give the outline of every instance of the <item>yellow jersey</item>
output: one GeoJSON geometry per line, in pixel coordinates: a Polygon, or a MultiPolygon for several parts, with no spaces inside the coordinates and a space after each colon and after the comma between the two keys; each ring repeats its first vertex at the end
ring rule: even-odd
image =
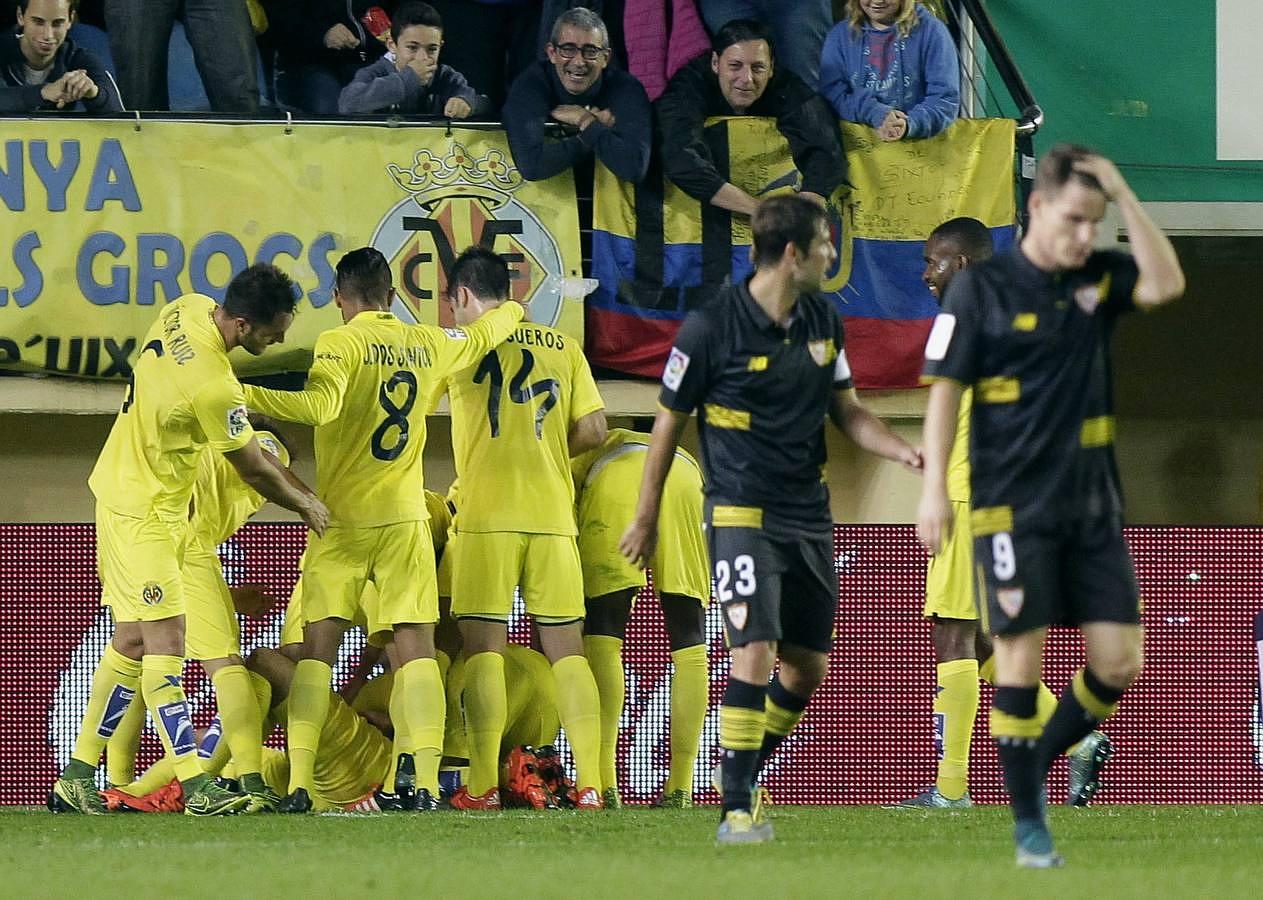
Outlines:
{"type": "Polygon", "coordinates": [[[208,447],[218,453],[231,452],[246,446],[254,435],[247,416],[244,392],[232,369],[222,334],[213,320],[216,301],[201,294],[187,294],[164,307],[142,340],[141,349],[120,409],[88,482],[98,502],[120,514],[139,517],[155,514],[168,521],[187,521],[189,501],[203,450],[208,447]]]}
{"type": "Polygon", "coordinates": [[[955,441],[947,464],[947,488],[949,500],[968,503],[971,495],[970,486],[969,441],[972,402],[972,388],[966,388],[961,397],[955,441]]]}
{"type": "Polygon", "coordinates": [[[426,402],[440,379],[473,365],[509,335],[525,313],[520,304],[509,301],[463,329],[405,324],[386,311],[364,311],[346,323],[319,335],[314,350],[314,360],[304,390],[294,392],[247,387],[246,398],[252,408],[281,419],[314,425],[318,493],[330,512],[330,526],[367,528],[427,519],[421,454],[426,440],[426,402]]]}
{"type": "MultiPolygon", "coordinates": [[[[192,497],[192,512],[190,518],[190,544],[210,552],[233,535],[266,502],[265,498],[242,480],[235,467],[220,453],[209,451],[203,453],[192,497]]],[[[289,453],[272,432],[256,431],[256,436],[263,451],[271,454],[287,467],[290,463],[289,453]]]]}
{"type": "MultiPolygon", "coordinates": [[[[570,464],[575,487],[581,490],[584,484],[596,478],[605,463],[624,454],[634,452],[647,452],[651,441],[651,434],[620,428],[609,428],[603,443],[599,446],[571,459],[570,464]]],[[[700,471],[700,466],[695,458],[680,446],[675,449],[675,459],[691,466],[700,471]]],[[[639,483],[633,487],[639,492],[639,483]]]]}
{"type": "Polygon", "coordinates": [[[568,438],[571,426],[580,418],[605,407],[579,341],[548,326],[522,322],[504,343],[487,353],[477,364],[449,378],[446,385],[451,406],[453,451],[460,488],[458,527],[461,532],[516,532],[536,534],[576,535],[573,483],[570,476],[568,438]]]}
{"type": "Polygon", "coordinates": [[[436,558],[441,557],[448,539],[448,534],[453,518],[453,507],[444,495],[427,489],[424,493],[424,498],[430,524],[431,536],[436,558]]]}

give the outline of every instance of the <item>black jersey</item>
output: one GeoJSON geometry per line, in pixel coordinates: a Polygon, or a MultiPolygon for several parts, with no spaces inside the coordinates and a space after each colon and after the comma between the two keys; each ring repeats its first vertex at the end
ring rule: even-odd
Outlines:
{"type": "Polygon", "coordinates": [[[814,534],[833,525],[823,470],[826,459],[824,425],[833,391],[852,387],[841,318],[828,300],[813,294],[799,295],[787,329],[773,322],[751,297],[747,281],[730,287],[704,308],[691,314],[681,326],[664,371],[660,403],[669,409],[687,413],[697,409],[709,507],[728,505],[761,509],[761,526],[772,531],[814,534]]]}
{"type": "Polygon", "coordinates": [[[1131,310],[1138,271],[1129,254],[1095,251],[1082,269],[1054,274],[1040,270],[1016,248],[964,270],[953,280],[926,346],[925,376],[930,379],[945,377],[974,388],[970,451],[973,508],[1008,522],[1037,525],[1122,513],[1121,490],[1113,452],[1114,421],[1109,343],[1118,314],[1131,310]]]}

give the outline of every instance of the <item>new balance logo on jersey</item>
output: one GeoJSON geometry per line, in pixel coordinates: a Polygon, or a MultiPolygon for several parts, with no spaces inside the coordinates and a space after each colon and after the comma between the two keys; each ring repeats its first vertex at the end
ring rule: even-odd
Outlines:
{"type": "Polygon", "coordinates": [[[158,708],[160,724],[169,740],[174,755],[179,756],[197,751],[193,728],[186,701],[177,702],[163,705],[158,708]]]}
{"type": "Polygon", "coordinates": [[[125,687],[121,685],[115,685],[107,701],[105,710],[97,729],[99,737],[108,738],[112,736],[129,708],[136,693],[135,689],[125,687]]]}

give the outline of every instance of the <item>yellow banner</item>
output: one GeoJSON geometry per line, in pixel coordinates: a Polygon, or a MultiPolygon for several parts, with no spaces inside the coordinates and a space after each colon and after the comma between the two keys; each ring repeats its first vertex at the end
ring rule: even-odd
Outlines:
{"type": "Polygon", "coordinates": [[[478,242],[500,253],[512,266],[513,296],[530,301],[530,318],[582,337],[582,304],[581,265],[573,179],[569,172],[544,182],[527,182],[519,175],[502,131],[419,126],[238,124],[27,121],[0,122],[0,195],[5,227],[0,236],[0,367],[96,378],[127,378],[141,338],[162,304],[193,290],[221,299],[231,276],[253,262],[273,262],[293,277],[301,291],[296,321],[285,341],[258,358],[232,354],[242,375],[308,368],[316,335],[342,321],[332,298],[334,267],[343,252],[372,244],[391,261],[397,295],[393,311],[406,320],[450,325],[450,311],[442,299],[448,266],[462,249],[478,242]]]}

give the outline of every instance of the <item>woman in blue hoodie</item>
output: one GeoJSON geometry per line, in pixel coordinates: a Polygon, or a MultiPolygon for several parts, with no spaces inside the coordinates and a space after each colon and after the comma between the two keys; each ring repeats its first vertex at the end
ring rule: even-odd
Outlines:
{"type": "Polygon", "coordinates": [[[848,0],[846,19],[835,26],[826,37],[821,58],[820,91],[842,119],[872,126],[883,141],[930,137],[944,130],[958,115],[960,99],[959,58],[947,27],[932,13],[914,0],[848,0]]]}

